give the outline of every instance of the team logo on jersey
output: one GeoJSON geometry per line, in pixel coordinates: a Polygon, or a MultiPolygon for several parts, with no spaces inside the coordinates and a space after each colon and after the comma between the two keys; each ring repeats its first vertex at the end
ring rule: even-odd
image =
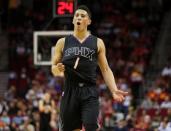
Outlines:
{"type": "Polygon", "coordinates": [[[68,48],[67,51],[66,49],[64,55],[65,57],[73,55],[77,55],[82,56],[89,59],[91,61],[92,61],[92,57],[95,52],[96,51],[89,49],[91,48],[83,47],[70,47],[72,48],[68,48]]]}

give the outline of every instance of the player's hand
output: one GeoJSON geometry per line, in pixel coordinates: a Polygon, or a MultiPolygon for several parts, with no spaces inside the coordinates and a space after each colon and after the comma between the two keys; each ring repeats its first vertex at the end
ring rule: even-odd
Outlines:
{"type": "Polygon", "coordinates": [[[51,111],[51,106],[49,105],[47,106],[45,106],[44,109],[45,113],[47,113],[51,111]]]}
{"type": "Polygon", "coordinates": [[[127,94],[129,93],[121,90],[116,90],[116,91],[112,93],[112,96],[114,100],[118,102],[122,102],[125,98],[125,96],[129,95],[127,94]]]}
{"type": "Polygon", "coordinates": [[[64,63],[59,63],[56,65],[58,69],[60,72],[64,72],[65,70],[65,65],[62,64],[64,63]]]}
{"type": "Polygon", "coordinates": [[[61,63],[56,64],[58,65],[53,65],[52,68],[52,72],[54,76],[59,76],[63,77],[64,76],[65,66],[61,63]]]}

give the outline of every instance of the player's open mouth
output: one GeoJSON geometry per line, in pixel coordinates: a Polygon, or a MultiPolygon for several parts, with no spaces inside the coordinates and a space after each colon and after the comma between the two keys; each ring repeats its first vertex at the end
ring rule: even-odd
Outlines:
{"type": "Polygon", "coordinates": [[[77,25],[80,25],[82,23],[78,22],[77,21],[77,25]]]}

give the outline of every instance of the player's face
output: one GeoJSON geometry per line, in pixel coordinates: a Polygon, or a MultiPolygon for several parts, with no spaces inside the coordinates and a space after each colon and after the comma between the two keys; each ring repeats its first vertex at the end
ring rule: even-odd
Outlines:
{"type": "Polygon", "coordinates": [[[79,9],[75,12],[73,20],[73,23],[76,28],[81,30],[87,28],[88,25],[90,25],[91,21],[86,11],[84,10],[79,9]]]}
{"type": "Polygon", "coordinates": [[[50,94],[49,93],[45,93],[44,98],[45,100],[49,100],[50,98],[50,94]]]}

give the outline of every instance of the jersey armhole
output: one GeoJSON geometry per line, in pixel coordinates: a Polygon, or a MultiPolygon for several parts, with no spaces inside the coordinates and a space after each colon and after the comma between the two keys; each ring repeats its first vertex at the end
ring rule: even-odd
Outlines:
{"type": "Polygon", "coordinates": [[[99,45],[99,41],[98,43],[99,39],[98,36],[96,41],[98,42],[96,42],[97,48],[97,54],[99,54],[100,49],[99,45]]]}
{"type": "Polygon", "coordinates": [[[62,53],[64,51],[65,47],[66,36],[65,38],[64,36],[64,41],[63,45],[64,44],[62,49],[62,53]]]}
{"type": "Polygon", "coordinates": [[[63,55],[66,48],[66,46],[68,42],[68,37],[70,36],[66,36],[65,38],[64,36],[64,44],[62,50],[63,55]]]}

